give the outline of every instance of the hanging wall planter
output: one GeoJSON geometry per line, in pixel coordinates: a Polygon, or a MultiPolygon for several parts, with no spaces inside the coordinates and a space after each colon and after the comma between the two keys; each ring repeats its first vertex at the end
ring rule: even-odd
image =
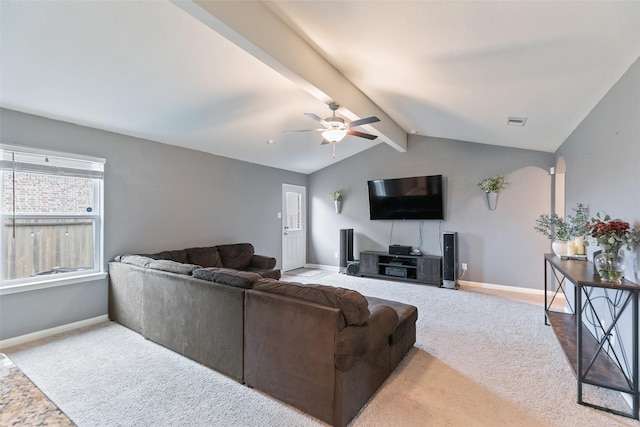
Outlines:
{"type": "Polygon", "coordinates": [[[495,210],[497,205],[498,194],[500,190],[504,189],[509,183],[505,181],[504,176],[499,175],[492,178],[486,178],[482,180],[477,182],[477,185],[483,189],[486,193],[487,203],[490,210],[495,210]]]}
{"type": "Polygon", "coordinates": [[[341,213],[343,196],[342,194],[342,190],[337,190],[333,192],[332,191],[331,196],[332,200],[334,200],[336,213],[339,214],[341,213]]]}
{"type": "Polygon", "coordinates": [[[498,192],[489,192],[491,193],[486,193],[487,202],[489,210],[495,210],[497,205],[498,196],[498,192]]]}

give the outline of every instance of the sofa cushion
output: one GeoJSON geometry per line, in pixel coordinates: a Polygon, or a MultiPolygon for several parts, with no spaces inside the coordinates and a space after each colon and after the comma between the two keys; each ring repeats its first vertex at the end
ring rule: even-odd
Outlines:
{"type": "Polygon", "coordinates": [[[368,303],[365,297],[356,291],[347,289],[317,284],[303,285],[299,283],[289,282],[282,282],[272,279],[265,278],[254,283],[253,289],[297,298],[327,306],[341,309],[347,325],[360,325],[365,323],[369,317],[368,303]]]}
{"type": "Polygon", "coordinates": [[[118,260],[123,263],[134,265],[141,267],[148,268],[149,264],[155,260],[152,258],[140,255],[121,255],[118,260]]]}
{"type": "Polygon", "coordinates": [[[183,250],[177,250],[163,251],[155,254],[147,255],[146,256],[150,257],[157,260],[170,260],[181,263],[188,263],[188,259],[186,250],[182,249],[183,250]]]}
{"type": "Polygon", "coordinates": [[[251,272],[258,274],[264,278],[279,279],[281,278],[281,271],[278,269],[267,269],[253,268],[249,268],[244,271],[251,272]]]}
{"type": "Polygon", "coordinates": [[[250,265],[252,257],[254,253],[254,248],[252,244],[248,243],[241,243],[237,244],[219,245],[216,247],[219,253],[221,259],[221,263],[220,267],[229,268],[239,270],[244,270],[250,265]]]}
{"type": "Polygon", "coordinates": [[[246,289],[250,289],[254,283],[262,278],[261,276],[255,273],[231,269],[212,267],[207,268],[199,268],[193,271],[193,277],[214,282],[246,289]]]}
{"type": "Polygon", "coordinates": [[[160,259],[162,260],[155,260],[148,264],[148,268],[158,270],[170,272],[180,274],[187,275],[191,275],[194,270],[202,267],[198,265],[182,263],[171,260],[160,259]]]}
{"type": "Polygon", "coordinates": [[[189,263],[199,265],[203,267],[223,267],[218,251],[216,247],[196,247],[194,248],[189,248],[185,250],[187,255],[187,260],[189,263]]]}

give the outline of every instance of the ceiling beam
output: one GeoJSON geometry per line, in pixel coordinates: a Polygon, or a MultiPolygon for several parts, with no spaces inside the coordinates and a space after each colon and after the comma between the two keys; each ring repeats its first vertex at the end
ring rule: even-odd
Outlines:
{"type": "Polygon", "coordinates": [[[172,3],[276,71],[316,98],[326,103],[334,101],[341,105],[340,114],[350,120],[376,115],[381,121],[373,125],[367,125],[362,128],[378,135],[383,141],[402,153],[407,150],[407,133],[401,128],[381,109],[339,72],[263,3],[259,1],[214,1],[174,0],[172,3]]]}

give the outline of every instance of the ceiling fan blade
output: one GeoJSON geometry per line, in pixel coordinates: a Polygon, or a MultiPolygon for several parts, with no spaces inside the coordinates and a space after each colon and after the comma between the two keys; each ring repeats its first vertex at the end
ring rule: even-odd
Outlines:
{"type": "Polygon", "coordinates": [[[348,130],[347,133],[349,135],[355,136],[368,139],[371,140],[373,140],[377,138],[377,135],[374,135],[357,131],[353,130],[348,130]]]}
{"type": "Polygon", "coordinates": [[[347,122],[347,127],[350,127],[349,128],[363,125],[380,121],[380,119],[374,116],[370,117],[352,121],[348,123],[347,122]]]}
{"type": "Polygon", "coordinates": [[[323,119],[317,115],[313,113],[304,113],[304,115],[310,118],[319,122],[322,122],[323,119]]]}

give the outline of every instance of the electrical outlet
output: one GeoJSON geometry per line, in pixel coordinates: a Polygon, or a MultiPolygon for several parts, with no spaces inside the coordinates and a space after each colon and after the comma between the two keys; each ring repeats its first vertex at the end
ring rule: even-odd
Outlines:
{"type": "Polygon", "coordinates": [[[339,253],[337,252],[334,253],[334,258],[337,259],[339,258],[339,253]]]}
{"type": "Polygon", "coordinates": [[[463,271],[467,271],[468,268],[467,263],[461,263],[461,270],[463,271]]]}

